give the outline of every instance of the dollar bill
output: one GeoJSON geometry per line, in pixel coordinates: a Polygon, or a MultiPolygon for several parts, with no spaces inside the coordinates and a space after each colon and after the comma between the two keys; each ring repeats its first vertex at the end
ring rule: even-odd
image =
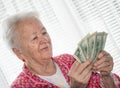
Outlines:
{"type": "Polygon", "coordinates": [[[104,42],[102,46],[102,49],[106,48],[105,47],[105,45],[107,37],[108,34],[105,32],[103,32],[103,36],[104,34],[103,38],[103,42],[104,42]]]}
{"type": "Polygon", "coordinates": [[[97,37],[96,35],[96,41],[94,50],[92,60],[94,63],[96,61],[98,53],[102,50],[103,40],[103,36],[104,36],[102,32],[98,33],[96,33],[97,37]]]}
{"type": "Polygon", "coordinates": [[[95,50],[96,40],[96,38],[97,34],[96,36],[97,32],[93,33],[88,39],[88,54],[90,59],[93,59],[95,50]]]}
{"type": "Polygon", "coordinates": [[[97,60],[97,56],[100,52],[101,51],[104,49],[107,36],[107,33],[103,32],[94,32],[94,33],[90,35],[91,34],[87,34],[78,44],[78,46],[74,54],[74,57],[78,59],[82,62],[87,61],[85,60],[89,58],[93,61],[91,62],[95,62],[97,60]]]}
{"type": "Polygon", "coordinates": [[[87,39],[89,38],[90,34],[87,34],[78,45],[79,49],[83,52],[84,56],[83,58],[85,58],[83,59],[89,58],[88,55],[88,40],[87,39]]]}
{"type": "Polygon", "coordinates": [[[94,63],[97,59],[97,55],[104,49],[107,35],[108,34],[104,32],[100,32],[98,33],[97,34],[96,41],[96,45],[94,54],[93,61],[94,63]]]}
{"type": "Polygon", "coordinates": [[[79,58],[80,62],[85,62],[86,60],[82,51],[78,48],[77,48],[74,54],[74,57],[78,60],[79,58]]]}

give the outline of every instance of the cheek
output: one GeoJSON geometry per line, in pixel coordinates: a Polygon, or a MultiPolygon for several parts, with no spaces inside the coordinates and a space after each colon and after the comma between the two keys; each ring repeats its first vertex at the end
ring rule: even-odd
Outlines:
{"type": "Polygon", "coordinates": [[[28,54],[28,56],[33,57],[35,57],[37,53],[37,47],[33,45],[29,46],[28,46],[27,50],[28,54]]]}
{"type": "Polygon", "coordinates": [[[50,44],[51,50],[52,48],[52,42],[50,37],[48,39],[48,43],[50,44]]]}
{"type": "Polygon", "coordinates": [[[28,47],[29,47],[29,52],[30,50],[31,54],[37,54],[39,51],[39,43],[40,42],[36,41],[32,43],[30,43],[28,47]]]}
{"type": "Polygon", "coordinates": [[[49,35],[48,35],[46,39],[47,39],[47,40],[51,45],[51,39],[49,35]]]}
{"type": "Polygon", "coordinates": [[[30,44],[28,46],[29,51],[33,52],[32,53],[36,51],[38,47],[38,44],[34,43],[30,44]]]}

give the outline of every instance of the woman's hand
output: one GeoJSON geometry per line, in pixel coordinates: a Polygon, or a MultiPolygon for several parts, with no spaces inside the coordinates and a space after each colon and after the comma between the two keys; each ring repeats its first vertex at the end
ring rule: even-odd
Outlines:
{"type": "Polygon", "coordinates": [[[113,64],[113,59],[110,54],[105,51],[103,51],[99,53],[97,57],[98,59],[99,60],[95,62],[94,65],[93,69],[96,71],[99,71],[100,72],[102,76],[109,75],[110,75],[111,72],[113,68],[114,62],[113,64]]]}
{"type": "Polygon", "coordinates": [[[113,64],[113,59],[110,54],[105,51],[103,51],[99,53],[97,59],[98,57],[98,61],[95,62],[93,66],[95,66],[92,68],[96,71],[99,71],[102,76],[102,80],[105,88],[116,88],[115,84],[114,83],[113,79],[110,74],[113,68],[114,62],[113,64]]]}
{"type": "Polygon", "coordinates": [[[79,88],[77,87],[82,88],[86,88],[86,86],[88,83],[90,79],[90,77],[92,73],[92,68],[91,61],[88,59],[86,62],[82,63],[81,63],[77,61],[74,62],[68,74],[71,79],[71,88],[79,88]]]}

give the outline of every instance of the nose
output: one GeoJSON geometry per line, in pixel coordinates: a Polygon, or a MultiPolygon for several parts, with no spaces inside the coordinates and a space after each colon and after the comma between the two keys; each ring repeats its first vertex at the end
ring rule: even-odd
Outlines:
{"type": "Polygon", "coordinates": [[[39,38],[39,43],[42,44],[46,44],[48,42],[48,38],[44,36],[43,36],[39,38]]]}

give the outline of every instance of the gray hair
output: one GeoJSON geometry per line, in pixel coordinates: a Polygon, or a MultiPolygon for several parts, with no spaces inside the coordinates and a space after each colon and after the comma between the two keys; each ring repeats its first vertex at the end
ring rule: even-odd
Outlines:
{"type": "Polygon", "coordinates": [[[5,32],[4,36],[4,40],[5,39],[7,43],[10,48],[16,48],[20,47],[20,43],[19,45],[18,40],[16,42],[15,38],[17,37],[15,33],[17,29],[17,23],[26,18],[31,18],[29,19],[34,18],[38,20],[39,20],[39,16],[37,12],[26,12],[24,13],[20,13],[12,16],[6,19],[3,24],[4,34],[5,32]]]}

